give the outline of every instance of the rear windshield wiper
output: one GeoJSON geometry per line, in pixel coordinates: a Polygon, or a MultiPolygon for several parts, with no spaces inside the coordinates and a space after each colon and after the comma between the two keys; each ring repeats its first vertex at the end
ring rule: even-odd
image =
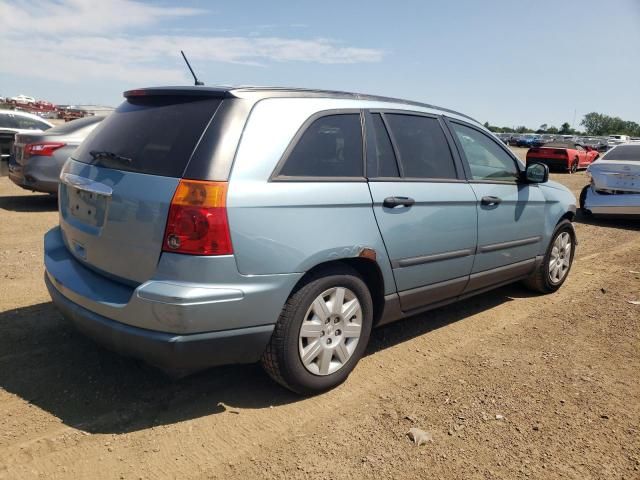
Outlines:
{"type": "Polygon", "coordinates": [[[89,153],[94,160],[101,159],[99,158],[104,158],[123,162],[128,163],[133,163],[131,158],[116,154],[117,153],[106,151],[90,151],[89,153]]]}

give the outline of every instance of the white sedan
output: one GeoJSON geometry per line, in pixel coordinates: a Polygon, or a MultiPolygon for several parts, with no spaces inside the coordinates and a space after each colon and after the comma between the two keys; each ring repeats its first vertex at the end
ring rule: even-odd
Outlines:
{"type": "Polygon", "coordinates": [[[587,170],[591,177],[590,185],[585,186],[580,195],[580,206],[585,213],[608,215],[640,215],[640,144],[631,143],[616,146],[590,165],[587,170]]]}

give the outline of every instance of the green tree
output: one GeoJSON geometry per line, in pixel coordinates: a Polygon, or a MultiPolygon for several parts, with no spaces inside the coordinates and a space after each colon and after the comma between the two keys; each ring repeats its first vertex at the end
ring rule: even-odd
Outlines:
{"type": "Polygon", "coordinates": [[[553,134],[558,134],[559,131],[557,127],[553,126],[552,126],[547,129],[546,133],[553,134]]]}
{"type": "Polygon", "coordinates": [[[562,124],[558,133],[562,135],[569,135],[573,133],[573,131],[571,128],[570,124],[567,122],[566,122],[562,124]]]}

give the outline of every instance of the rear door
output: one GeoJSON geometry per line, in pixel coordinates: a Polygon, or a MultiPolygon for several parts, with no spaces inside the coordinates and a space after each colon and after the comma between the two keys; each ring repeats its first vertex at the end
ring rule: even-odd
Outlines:
{"type": "Polygon", "coordinates": [[[119,279],[133,283],[144,282],[154,274],[162,248],[163,238],[169,206],[178,183],[199,141],[221,102],[220,98],[181,95],[131,96],[95,129],[73,155],[62,171],[59,194],[61,227],[66,246],[77,259],[94,269],[119,279]]]}
{"type": "Polygon", "coordinates": [[[461,164],[450,148],[440,117],[429,115],[373,111],[366,115],[367,147],[367,174],[376,218],[391,261],[402,310],[408,311],[458,295],[464,290],[471,269],[476,242],[477,215],[475,194],[463,176],[461,164]]]}
{"type": "Polygon", "coordinates": [[[471,291],[527,274],[533,269],[535,258],[540,250],[545,218],[545,199],[538,185],[520,182],[520,168],[516,159],[498,142],[479,128],[469,124],[455,120],[449,120],[448,124],[454,137],[467,169],[471,186],[477,198],[478,232],[478,246],[467,291],[471,291]]]}

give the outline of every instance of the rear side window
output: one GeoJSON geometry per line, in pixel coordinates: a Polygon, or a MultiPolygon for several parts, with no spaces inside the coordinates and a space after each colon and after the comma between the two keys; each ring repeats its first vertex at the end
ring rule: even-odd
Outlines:
{"type": "Polygon", "coordinates": [[[304,132],[287,158],[286,162],[279,172],[279,176],[292,177],[363,177],[363,150],[361,120],[359,114],[337,114],[322,117],[314,121],[304,132]]]}
{"type": "Polygon", "coordinates": [[[404,177],[422,178],[453,179],[457,178],[454,162],[447,140],[438,120],[435,118],[411,115],[397,114],[384,114],[389,126],[400,157],[404,177]]]}
{"type": "Polygon", "coordinates": [[[73,158],[81,162],[122,170],[164,176],[181,177],[198,142],[208,124],[221,102],[219,98],[184,96],[143,96],[130,98],[104,119],[74,154],[73,158]]]}

